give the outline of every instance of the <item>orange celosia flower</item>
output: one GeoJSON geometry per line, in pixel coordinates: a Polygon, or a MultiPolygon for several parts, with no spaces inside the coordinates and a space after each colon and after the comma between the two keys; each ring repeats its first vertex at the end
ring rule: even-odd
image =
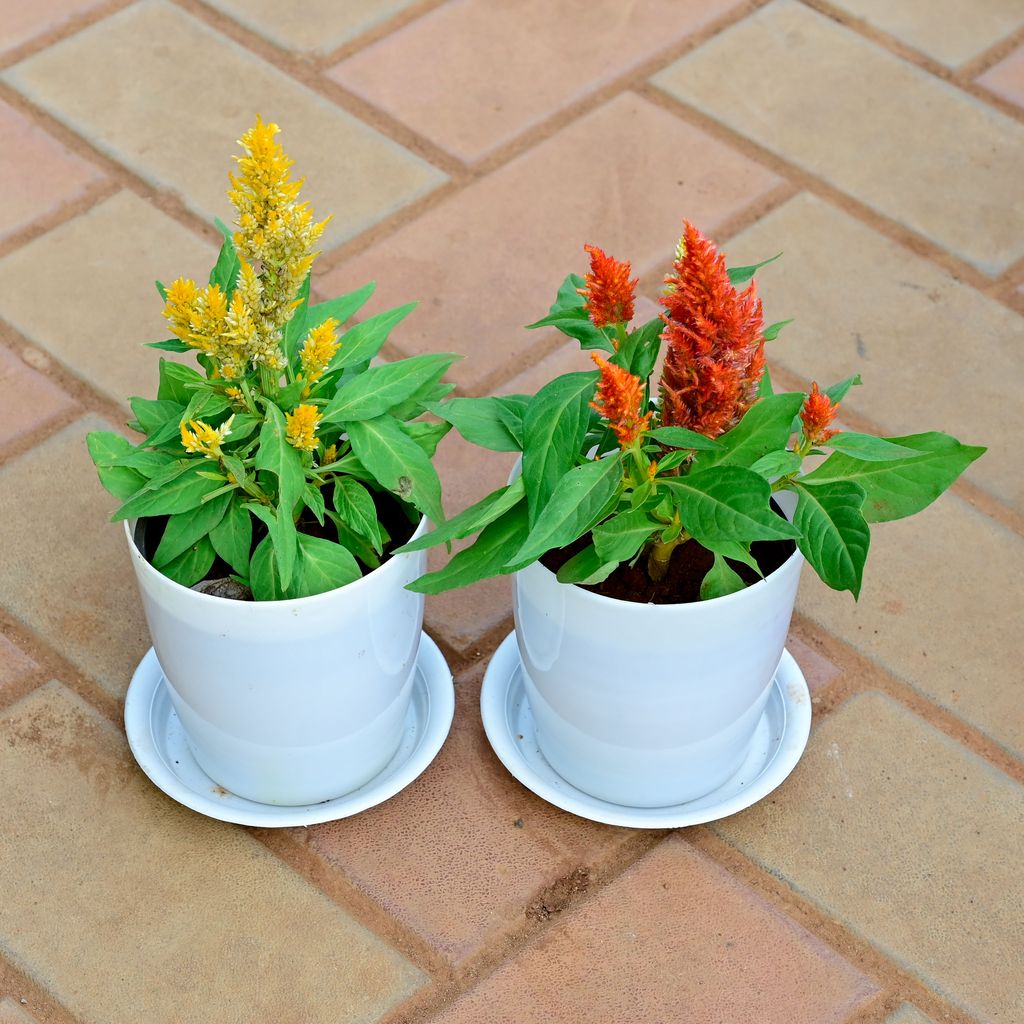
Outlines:
{"type": "Polygon", "coordinates": [[[585,250],[590,256],[591,272],[585,275],[586,288],[577,291],[586,298],[586,309],[593,324],[599,328],[609,324],[628,323],[633,319],[635,293],[638,277],[630,281],[631,266],[629,262],[622,262],[606,255],[598,246],[586,245],[585,250]]]}
{"type": "Polygon", "coordinates": [[[828,429],[835,417],[839,404],[831,400],[828,395],[820,392],[817,382],[812,382],[812,388],[805,401],[800,413],[806,440],[812,445],[823,444],[841,431],[828,429]]]}
{"type": "Polygon", "coordinates": [[[664,339],[668,342],[660,389],[663,425],[679,425],[713,438],[733,427],[757,398],[759,382],[764,368],[764,350],[762,305],[753,282],[740,294],[729,281],[723,254],[687,220],[685,228],[661,302],[666,307],[664,339]]]}
{"type": "Polygon", "coordinates": [[[643,381],[623,368],[611,364],[595,351],[591,356],[601,371],[601,378],[598,384],[595,399],[590,405],[607,421],[615,433],[622,448],[627,448],[649,428],[651,413],[641,416],[640,411],[643,400],[643,381]]]}

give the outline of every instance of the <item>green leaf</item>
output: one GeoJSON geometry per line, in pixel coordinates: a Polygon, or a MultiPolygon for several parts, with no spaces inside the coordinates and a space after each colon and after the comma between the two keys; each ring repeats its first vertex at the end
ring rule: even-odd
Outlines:
{"type": "Polygon", "coordinates": [[[602,563],[620,563],[632,559],[652,535],[665,525],[652,518],[648,509],[636,508],[619,514],[597,526],[593,531],[593,540],[597,555],[602,563]]]}
{"type": "Polygon", "coordinates": [[[592,398],[599,374],[595,371],[571,373],[561,376],[545,385],[529,402],[524,417],[523,477],[526,488],[531,525],[536,522],[557,484],[574,464],[580,455],[590,417],[589,402],[592,398]]]}
{"type": "Polygon", "coordinates": [[[842,431],[826,442],[827,446],[850,457],[864,461],[892,461],[898,459],[917,457],[920,453],[912,449],[875,436],[852,432],[842,431]]]}
{"type": "Polygon", "coordinates": [[[463,587],[480,580],[512,571],[506,565],[525,539],[528,527],[527,511],[524,503],[519,503],[484,528],[473,545],[454,555],[443,569],[423,576],[406,586],[408,590],[426,594],[436,594],[452,589],[463,587]]]}
{"type": "Polygon", "coordinates": [[[764,478],[749,470],[731,466],[722,466],[693,472],[684,477],[664,478],[659,484],[668,489],[680,511],[684,527],[698,542],[767,540],[796,538],[799,532],[787,521],[776,514],[770,507],[771,488],[764,478]]]}
{"type": "Polygon", "coordinates": [[[235,288],[240,268],[240,260],[230,233],[225,233],[217,261],[209,276],[209,285],[216,285],[229,297],[235,288]]]}
{"type": "Polygon", "coordinates": [[[183,417],[188,400],[181,402],[167,400],[163,401],[137,397],[128,399],[140,432],[150,436],[168,424],[173,424],[176,431],[183,417]]]}
{"type": "Polygon", "coordinates": [[[370,368],[341,386],[322,412],[323,420],[329,423],[342,423],[354,420],[364,420],[379,417],[407,399],[427,383],[436,383],[458,357],[453,354],[430,354],[412,357],[370,368]]]}
{"type": "Polygon", "coordinates": [[[451,429],[451,425],[446,422],[436,423],[423,421],[409,422],[399,422],[402,429],[424,452],[428,458],[433,458],[440,442],[451,429]]]}
{"type": "Polygon", "coordinates": [[[332,316],[342,325],[359,310],[374,293],[376,286],[376,282],[370,282],[362,287],[346,294],[313,306],[308,309],[306,320],[306,331],[310,330],[318,326],[332,316]]]}
{"type": "Polygon", "coordinates": [[[597,553],[594,544],[590,544],[571,558],[560,567],[556,575],[558,582],[565,584],[571,584],[590,585],[602,582],[610,576],[618,566],[619,562],[604,562],[597,553]]]}
{"type": "Polygon", "coordinates": [[[158,568],[160,572],[185,587],[190,587],[204,578],[212,566],[216,555],[208,537],[204,536],[175,559],[158,568]]]}
{"type": "Polygon", "coordinates": [[[792,423],[803,403],[804,395],[798,392],[778,394],[758,399],[736,426],[718,439],[722,446],[721,450],[699,454],[698,461],[701,469],[713,466],[730,466],[749,467],[769,452],[785,448],[792,433],[792,423]]]}
{"type": "Polygon", "coordinates": [[[784,327],[793,322],[793,317],[785,320],[773,323],[763,330],[762,335],[765,341],[774,341],[784,327]]]}
{"type": "Polygon", "coordinates": [[[223,486],[224,480],[211,480],[198,474],[205,460],[196,460],[174,479],[158,489],[145,490],[130,498],[113,514],[112,521],[160,515],[173,515],[190,511],[200,505],[204,496],[223,486]]]}
{"type": "Polygon", "coordinates": [[[570,274],[563,281],[559,288],[555,301],[545,317],[526,326],[530,329],[552,326],[579,341],[583,349],[591,349],[598,348],[608,352],[614,352],[615,348],[610,336],[602,330],[594,326],[590,320],[585,307],[585,300],[578,290],[585,287],[584,279],[575,274],[570,274]]]}
{"type": "Polygon", "coordinates": [[[800,532],[798,544],[802,553],[826,584],[835,590],[849,590],[858,598],[870,539],[870,530],[861,510],[865,500],[865,489],[850,481],[836,481],[812,486],[797,481],[795,488],[799,498],[793,522],[800,532]]]}
{"type": "Polygon", "coordinates": [[[433,531],[399,548],[396,553],[400,552],[424,550],[437,545],[466,537],[476,532],[505,513],[525,498],[525,488],[520,475],[511,484],[495,491],[449,520],[433,531]]]}
{"type": "Polygon", "coordinates": [[[739,286],[745,284],[751,280],[759,269],[773,262],[782,256],[782,251],[774,256],[755,264],[733,268],[729,268],[727,272],[730,282],[734,286],[739,286]]]}
{"type": "Polygon", "coordinates": [[[405,434],[398,422],[392,416],[384,415],[371,419],[350,422],[346,427],[353,450],[358,459],[383,487],[412,504],[436,523],[443,521],[440,480],[429,458],[419,446],[405,434]]]}
{"type": "Polygon", "coordinates": [[[867,462],[836,452],[801,481],[807,485],[818,485],[835,481],[853,481],[864,489],[866,497],[863,513],[868,522],[892,521],[912,515],[926,507],[950,486],[966,468],[986,451],[985,447],[967,446],[939,431],[885,439],[919,453],[916,457],[885,462],[867,462]]]}
{"type": "Polygon", "coordinates": [[[167,296],[167,290],[164,284],[161,281],[157,280],[154,283],[157,290],[162,300],[166,302],[167,296]]]}
{"type": "Polygon", "coordinates": [[[300,343],[304,338],[308,330],[308,302],[310,291],[311,276],[307,274],[296,296],[300,303],[294,310],[290,318],[285,325],[282,336],[282,351],[289,366],[297,368],[298,362],[297,358],[300,343]]]}
{"type": "Polygon", "coordinates": [[[325,501],[319,488],[311,483],[307,483],[302,493],[302,499],[305,506],[312,512],[321,526],[324,524],[324,519],[326,510],[325,501]]]}
{"type": "Polygon", "coordinates": [[[746,585],[741,578],[728,564],[724,557],[716,554],[712,567],[705,576],[700,588],[700,600],[708,600],[734,593],[744,589],[746,585]]]}
{"type": "Polygon", "coordinates": [[[760,567],[750,551],[750,542],[744,542],[721,540],[713,540],[702,545],[715,554],[747,565],[755,571],[759,576],[763,576],[760,567]]]}
{"type": "Polygon", "coordinates": [[[203,381],[204,386],[191,392],[191,397],[182,417],[183,420],[201,420],[211,423],[230,408],[230,403],[223,395],[207,386],[203,381]]]}
{"type": "Polygon", "coordinates": [[[648,436],[666,445],[677,448],[712,451],[724,450],[723,444],[691,430],[677,426],[666,426],[657,428],[649,432],[648,436]]]}
{"type": "Polygon", "coordinates": [[[278,478],[278,505],[289,513],[287,517],[289,520],[305,484],[305,472],[299,452],[287,442],[285,416],[277,406],[267,402],[267,417],[260,432],[259,444],[254,461],[255,468],[273,473],[278,478]]]}
{"type": "Polygon", "coordinates": [[[328,372],[372,359],[376,356],[387,339],[390,331],[416,307],[416,303],[412,303],[380,313],[352,327],[341,336],[340,347],[328,367],[328,372]]]}
{"type": "Polygon", "coordinates": [[[497,398],[499,414],[513,437],[517,446],[516,450],[522,451],[524,435],[524,419],[526,410],[531,400],[531,396],[520,394],[503,395],[497,398]]]}
{"type": "Polygon", "coordinates": [[[267,525],[273,547],[275,568],[279,578],[281,591],[288,591],[292,586],[299,554],[298,547],[298,535],[291,514],[279,508],[275,509],[257,502],[246,503],[247,508],[267,525]]]}
{"type": "Polygon", "coordinates": [[[454,426],[461,436],[471,443],[493,451],[510,452],[521,450],[521,437],[517,440],[507,422],[509,407],[504,398],[487,397],[483,398],[456,398],[442,404],[427,405],[428,410],[454,426]]]}
{"type": "Polygon", "coordinates": [[[282,585],[277,559],[277,553],[271,537],[269,535],[260,542],[251,558],[249,573],[249,584],[255,600],[259,601],[282,600],[289,599],[297,596],[296,588],[287,588],[282,585]]]}
{"type": "Polygon", "coordinates": [[[660,317],[652,320],[630,333],[609,361],[626,369],[642,380],[646,380],[653,370],[661,347],[661,336],[665,326],[660,317]]]}
{"type": "Polygon", "coordinates": [[[144,343],[145,347],[151,347],[155,349],[177,353],[186,353],[194,350],[193,348],[179,339],[172,338],[157,342],[144,343]]]}
{"type": "Polygon", "coordinates": [[[191,511],[170,516],[159,545],[152,559],[154,566],[160,569],[176,559],[189,548],[195,545],[215,528],[223,518],[232,500],[232,494],[225,493],[201,504],[191,511]]]}
{"type": "Polygon", "coordinates": [[[298,542],[301,555],[300,568],[297,583],[298,596],[310,596],[331,591],[361,578],[362,573],[356,560],[348,549],[340,544],[321,538],[299,533],[298,542]]]}
{"type": "Polygon", "coordinates": [[[381,553],[384,543],[373,497],[362,484],[348,476],[340,476],[335,479],[333,498],[335,510],[345,523],[358,535],[368,540],[376,552],[381,553]]]}
{"type": "Polygon", "coordinates": [[[769,370],[767,366],[765,366],[759,383],[758,398],[763,399],[772,396],[774,393],[769,370]]]}
{"type": "Polygon", "coordinates": [[[862,385],[860,374],[853,374],[839,382],[826,389],[825,393],[833,403],[838,403],[845,397],[852,387],[862,385]]]}
{"type": "Polygon", "coordinates": [[[239,574],[246,575],[249,570],[252,542],[252,522],[250,512],[237,498],[233,498],[220,521],[210,532],[209,537],[216,553],[239,574]]]}
{"type": "Polygon", "coordinates": [[[205,383],[205,378],[196,370],[188,365],[164,359],[160,359],[160,375],[157,399],[163,401],[173,401],[187,406],[193,396],[193,387],[205,383]]]}
{"type": "Polygon", "coordinates": [[[802,463],[802,459],[796,452],[785,450],[779,450],[768,453],[750,466],[751,471],[760,475],[770,482],[782,477],[798,471],[802,463]]]}
{"type": "Polygon", "coordinates": [[[136,454],[136,450],[126,438],[117,433],[93,431],[87,435],[87,444],[90,455],[95,465],[102,486],[115,497],[123,501],[135,494],[146,484],[146,477],[136,469],[116,463],[126,456],[136,454]]]}
{"type": "Polygon", "coordinates": [[[620,489],[623,477],[620,454],[618,452],[603,459],[587,462],[570,470],[558,481],[548,502],[532,527],[526,541],[513,558],[513,563],[530,563],[548,551],[566,546],[581,537],[599,521],[620,489]]]}

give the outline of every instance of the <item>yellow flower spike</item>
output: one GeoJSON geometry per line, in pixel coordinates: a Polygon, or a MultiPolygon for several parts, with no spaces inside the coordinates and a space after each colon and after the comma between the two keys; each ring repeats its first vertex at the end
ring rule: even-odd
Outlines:
{"type": "Polygon", "coordinates": [[[187,426],[184,420],[180,423],[181,441],[183,446],[187,452],[203,455],[208,458],[215,459],[220,457],[222,443],[231,433],[230,428],[235,415],[231,415],[220,427],[214,427],[200,420],[189,420],[187,426]]]}
{"type": "Polygon", "coordinates": [[[300,361],[303,379],[313,383],[321,376],[340,346],[336,336],[339,323],[335,318],[331,317],[318,326],[310,330],[300,352],[300,361]]]}
{"type": "Polygon", "coordinates": [[[293,412],[286,415],[286,440],[294,447],[302,451],[313,451],[317,446],[316,432],[321,416],[315,406],[303,404],[298,406],[293,412]]]}
{"type": "Polygon", "coordinates": [[[320,464],[326,466],[331,464],[337,459],[337,446],[333,444],[328,446],[327,446],[320,464]]]}

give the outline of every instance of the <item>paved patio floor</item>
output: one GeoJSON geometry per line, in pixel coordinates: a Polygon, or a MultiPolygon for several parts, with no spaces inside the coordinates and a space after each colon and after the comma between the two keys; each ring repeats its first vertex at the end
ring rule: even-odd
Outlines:
{"type": "MultiPolygon", "coordinates": [[[[1020,686],[1024,257],[1024,10],[1020,0],[306,0],[6,0],[0,26],[0,1023],[179,1024],[183,1022],[589,1024],[1020,1024],[1024,1019],[1024,719],[1020,686]],[[377,279],[374,309],[421,300],[385,354],[462,350],[454,376],[463,395],[535,390],[552,374],[587,364],[563,337],[520,329],[545,311],[564,273],[583,270],[585,241],[632,261],[651,301],[685,215],[718,240],[735,266],[785,251],[759,278],[769,320],[796,318],[769,350],[774,379],[791,388],[860,372],[866,382],[843,405],[846,426],[894,434],[940,428],[991,449],[942,500],[918,518],[877,528],[859,605],[805,575],[789,645],[812,685],[815,719],[809,749],[792,777],[764,803],[709,827],[647,833],[596,825],[550,808],[510,778],[486,746],[476,707],[486,660],[511,627],[507,579],[428,602],[428,626],[456,672],[458,710],[451,737],[435,764],[397,799],[353,819],[307,829],[255,831],[199,817],[165,798],[134,766],[120,724],[125,689],[148,644],[124,545],[84,449],[86,430],[125,424],[127,395],[155,392],[156,355],[139,343],[165,337],[152,280],[205,275],[215,252],[214,214],[229,220],[225,178],[235,141],[257,112],[279,124],[318,213],[334,212],[314,287],[323,298],[377,279]]],[[[509,463],[447,438],[439,452],[449,509],[458,510],[501,482],[509,463]]]]}

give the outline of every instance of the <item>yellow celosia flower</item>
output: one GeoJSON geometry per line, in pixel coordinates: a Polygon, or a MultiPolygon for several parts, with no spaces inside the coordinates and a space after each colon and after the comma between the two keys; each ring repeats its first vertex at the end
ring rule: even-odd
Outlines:
{"type": "Polygon", "coordinates": [[[300,356],[303,378],[310,382],[316,381],[322,374],[339,348],[336,332],[339,324],[335,318],[329,318],[320,325],[310,330],[305,340],[300,356]]]}
{"type": "Polygon", "coordinates": [[[333,444],[326,448],[322,459],[320,463],[323,467],[329,465],[335,461],[337,457],[337,446],[333,444]]]}
{"type": "Polygon", "coordinates": [[[313,451],[317,446],[316,432],[321,416],[315,406],[302,404],[298,406],[293,412],[286,415],[286,438],[289,444],[302,451],[313,451]]]}
{"type": "Polygon", "coordinates": [[[231,415],[220,427],[214,427],[202,421],[189,420],[188,424],[183,420],[180,426],[182,444],[186,451],[203,455],[208,458],[214,459],[219,457],[221,453],[221,446],[231,432],[230,427],[235,415],[231,415]]]}

